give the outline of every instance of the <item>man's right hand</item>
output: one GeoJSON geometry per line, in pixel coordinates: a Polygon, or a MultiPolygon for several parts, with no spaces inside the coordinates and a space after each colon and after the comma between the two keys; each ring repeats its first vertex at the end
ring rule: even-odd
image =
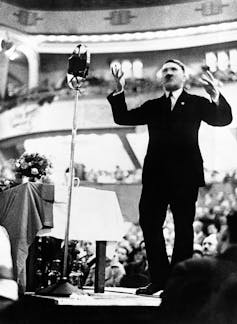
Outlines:
{"type": "Polygon", "coordinates": [[[124,90],[125,85],[125,81],[124,74],[121,69],[122,68],[120,68],[116,65],[114,65],[111,69],[112,74],[114,78],[116,86],[116,92],[120,92],[124,90]]]}

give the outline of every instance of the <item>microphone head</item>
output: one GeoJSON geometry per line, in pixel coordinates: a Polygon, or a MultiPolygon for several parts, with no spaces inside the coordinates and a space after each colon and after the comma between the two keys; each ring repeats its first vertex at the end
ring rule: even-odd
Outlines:
{"type": "Polygon", "coordinates": [[[66,72],[74,77],[78,77],[84,79],[85,79],[88,74],[89,67],[90,61],[90,54],[86,46],[82,44],[78,44],[80,45],[77,45],[72,54],[69,58],[68,61],[68,72],[66,72]]]}

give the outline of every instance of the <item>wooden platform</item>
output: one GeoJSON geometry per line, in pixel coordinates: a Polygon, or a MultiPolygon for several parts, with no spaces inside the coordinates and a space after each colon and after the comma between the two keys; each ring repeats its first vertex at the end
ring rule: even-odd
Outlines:
{"type": "Polygon", "coordinates": [[[96,306],[101,307],[108,306],[135,306],[158,307],[160,304],[161,300],[158,293],[151,296],[137,295],[135,293],[136,289],[119,287],[115,287],[105,288],[105,293],[95,293],[93,288],[85,287],[83,290],[84,295],[77,295],[75,294],[68,298],[66,297],[58,297],[40,296],[33,294],[27,294],[31,297],[37,299],[42,299],[47,300],[51,303],[56,305],[81,306],[96,306]]]}
{"type": "Polygon", "coordinates": [[[95,323],[106,324],[143,323],[150,324],[157,323],[159,306],[161,301],[158,294],[151,296],[139,296],[135,294],[135,289],[121,288],[106,288],[104,293],[94,293],[94,288],[85,288],[82,295],[73,295],[70,297],[60,297],[40,296],[28,293],[24,297],[13,310],[10,315],[11,321],[6,322],[12,324],[77,324],[90,324],[95,323]]]}

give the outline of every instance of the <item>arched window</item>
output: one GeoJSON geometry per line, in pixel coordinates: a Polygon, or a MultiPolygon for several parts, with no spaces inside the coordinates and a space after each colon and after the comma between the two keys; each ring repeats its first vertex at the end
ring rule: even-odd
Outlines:
{"type": "Polygon", "coordinates": [[[211,72],[215,72],[217,69],[217,57],[215,53],[213,52],[210,52],[206,53],[206,65],[209,66],[211,72]]]}
{"type": "Polygon", "coordinates": [[[140,59],[136,59],[133,61],[131,61],[127,59],[128,60],[123,60],[122,62],[118,60],[113,60],[110,65],[110,68],[115,67],[113,66],[117,65],[117,67],[122,69],[125,78],[132,78],[139,79],[143,78],[143,64],[141,60],[140,59]]]}
{"type": "Polygon", "coordinates": [[[228,52],[222,51],[221,51],[217,53],[217,57],[218,65],[219,70],[224,71],[226,71],[228,69],[229,65],[229,57],[227,53],[228,52]]]}
{"type": "Polygon", "coordinates": [[[124,77],[127,78],[132,78],[133,74],[132,73],[132,63],[128,60],[124,60],[121,65],[123,73],[124,73],[124,77]]]}
{"type": "Polygon", "coordinates": [[[137,59],[135,61],[134,59],[133,66],[133,77],[137,79],[141,79],[143,76],[143,64],[141,60],[137,59]]]}
{"type": "Polygon", "coordinates": [[[230,67],[233,72],[237,72],[237,49],[231,49],[229,52],[230,63],[230,67]]]}
{"type": "Polygon", "coordinates": [[[121,68],[121,63],[117,60],[115,60],[111,62],[110,65],[110,69],[114,67],[114,66],[118,66],[116,67],[121,68]]]}

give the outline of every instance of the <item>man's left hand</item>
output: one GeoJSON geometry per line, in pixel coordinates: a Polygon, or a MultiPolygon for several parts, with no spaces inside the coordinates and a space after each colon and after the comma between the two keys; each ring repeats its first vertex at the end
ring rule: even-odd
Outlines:
{"type": "Polygon", "coordinates": [[[199,80],[203,86],[206,92],[210,95],[211,99],[215,102],[218,101],[219,95],[219,90],[217,87],[217,81],[209,71],[206,71],[206,72],[202,74],[200,79],[199,80]]]}

